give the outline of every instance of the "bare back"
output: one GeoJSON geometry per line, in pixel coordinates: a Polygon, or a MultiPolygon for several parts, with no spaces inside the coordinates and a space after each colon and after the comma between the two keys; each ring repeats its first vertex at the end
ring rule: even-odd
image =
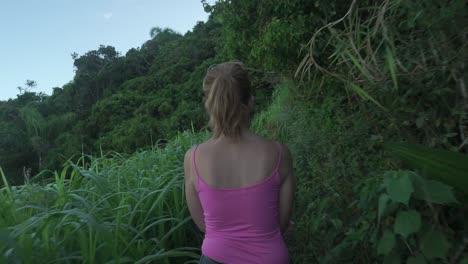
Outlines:
{"type": "Polygon", "coordinates": [[[246,133],[240,139],[240,141],[234,143],[228,140],[210,140],[200,145],[197,151],[196,162],[200,176],[206,184],[214,188],[227,189],[248,187],[260,182],[272,175],[280,159],[279,154],[280,148],[278,144],[274,142],[251,133],[246,133]]]}

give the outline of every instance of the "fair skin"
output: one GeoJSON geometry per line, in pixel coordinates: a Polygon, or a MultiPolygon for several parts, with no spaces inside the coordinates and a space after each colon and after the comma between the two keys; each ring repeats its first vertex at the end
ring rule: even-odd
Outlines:
{"type": "MultiPolygon", "coordinates": [[[[238,141],[224,137],[217,139],[211,139],[199,145],[196,155],[196,161],[198,170],[201,178],[209,185],[216,188],[240,188],[253,185],[269,177],[277,166],[279,149],[277,143],[254,134],[245,127],[242,131],[241,135],[238,141]]],[[[288,226],[293,206],[293,198],[296,186],[296,180],[293,174],[292,158],[289,149],[283,144],[282,151],[281,163],[278,171],[281,179],[281,185],[279,197],[279,222],[281,230],[284,233],[288,226]]],[[[184,163],[185,181],[185,191],[188,207],[193,220],[201,231],[205,233],[205,227],[202,207],[196,190],[197,186],[197,177],[193,163],[193,147],[185,155],[184,163]]]]}

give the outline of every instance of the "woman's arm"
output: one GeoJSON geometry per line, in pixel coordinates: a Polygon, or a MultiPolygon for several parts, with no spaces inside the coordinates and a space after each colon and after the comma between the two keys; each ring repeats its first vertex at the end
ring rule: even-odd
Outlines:
{"type": "Polygon", "coordinates": [[[292,212],[294,195],[296,187],[296,179],[293,173],[293,164],[292,157],[290,151],[287,146],[283,145],[283,149],[282,162],[279,171],[282,181],[280,192],[279,214],[280,220],[279,218],[281,231],[283,233],[287,230],[292,212]]]}
{"type": "Polygon", "coordinates": [[[185,194],[188,207],[190,213],[193,220],[198,227],[202,232],[205,232],[205,226],[203,214],[203,210],[194,184],[196,177],[193,172],[192,163],[192,157],[193,149],[191,149],[186,152],[184,160],[185,187],[185,194]]]}

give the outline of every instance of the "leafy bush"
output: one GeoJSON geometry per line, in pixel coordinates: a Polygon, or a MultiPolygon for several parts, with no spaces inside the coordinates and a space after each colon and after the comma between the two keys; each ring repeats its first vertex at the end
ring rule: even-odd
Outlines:
{"type": "Polygon", "coordinates": [[[377,253],[384,256],[384,263],[399,263],[402,258],[406,259],[406,263],[436,263],[440,260],[456,263],[460,257],[459,251],[461,247],[455,245],[463,245],[463,239],[454,230],[462,230],[462,222],[457,212],[458,203],[451,187],[437,181],[424,179],[412,171],[389,171],[384,174],[382,193],[379,198],[378,215],[378,224],[383,233],[377,244],[377,253]],[[454,210],[442,211],[440,205],[455,206],[454,210]],[[418,200],[426,203],[418,202],[418,200]]]}
{"type": "MultiPolygon", "coordinates": [[[[321,263],[355,261],[361,263],[367,263],[375,258],[369,243],[370,238],[365,229],[375,216],[371,211],[366,211],[359,208],[359,194],[364,183],[365,176],[370,174],[371,178],[375,177],[387,161],[379,147],[378,139],[373,139],[371,124],[363,112],[340,106],[346,101],[346,97],[330,90],[312,100],[308,96],[308,91],[299,84],[290,81],[277,88],[271,107],[266,111],[258,115],[254,122],[254,128],[289,145],[292,152],[299,186],[296,198],[295,218],[296,226],[296,236],[292,243],[292,255],[295,263],[321,263]],[[352,250],[359,245],[361,250],[352,250]]],[[[368,204],[376,203],[370,197],[368,204]]],[[[369,194],[377,190],[370,188],[369,194]]]]}
{"type": "MultiPolygon", "coordinates": [[[[275,138],[289,145],[293,155],[298,183],[294,220],[296,224],[295,236],[291,243],[291,254],[295,263],[337,263],[346,262],[367,263],[380,262],[385,254],[385,263],[401,259],[420,260],[432,263],[442,259],[449,261],[459,260],[467,254],[462,252],[467,228],[461,216],[467,211],[457,202],[452,188],[440,182],[423,178],[412,172],[388,172],[403,166],[388,155],[384,148],[384,140],[394,139],[398,128],[394,126],[380,127],[381,121],[376,121],[372,115],[377,106],[368,108],[348,103],[347,95],[340,93],[339,86],[334,89],[309,91],[311,83],[286,82],[278,86],[269,109],[256,115],[253,126],[259,133],[275,138]],[[429,243],[431,236],[443,237],[438,245],[429,243]],[[427,255],[428,247],[438,251],[437,256],[427,255]],[[384,180],[380,175],[386,175],[384,180]]],[[[466,163],[466,156],[461,154],[457,163],[449,158],[457,153],[447,152],[429,154],[429,150],[412,153],[395,144],[416,161],[426,161],[430,166],[421,172],[427,173],[436,172],[432,165],[437,166],[439,174],[438,179],[443,180],[442,171],[456,177],[451,171],[457,171],[460,182],[465,180],[463,167],[466,163]]]]}

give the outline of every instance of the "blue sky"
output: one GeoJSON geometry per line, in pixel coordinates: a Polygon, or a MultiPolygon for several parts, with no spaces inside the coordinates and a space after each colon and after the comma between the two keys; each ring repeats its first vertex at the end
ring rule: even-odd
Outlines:
{"type": "Polygon", "coordinates": [[[45,0],[2,0],[0,7],[0,100],[15,98],[18,93],[17,86],[23,86],[27,79],[34,80],[39,84],[33,91],[38,92],[44,92],[50,95],[53,87],[60,87],[74,78],[73,61],[70,55],[75,52],[81,55],[90,50],[97,49],[100,44],[114,46],[123,56],[131,47],[138,47],[149,39],[150,29],[155,26],[171,28],[180,33],[184,33],[192,29],[197,21],[207,21],[208,15],[203,10],[200,0],[45,0]]]}

